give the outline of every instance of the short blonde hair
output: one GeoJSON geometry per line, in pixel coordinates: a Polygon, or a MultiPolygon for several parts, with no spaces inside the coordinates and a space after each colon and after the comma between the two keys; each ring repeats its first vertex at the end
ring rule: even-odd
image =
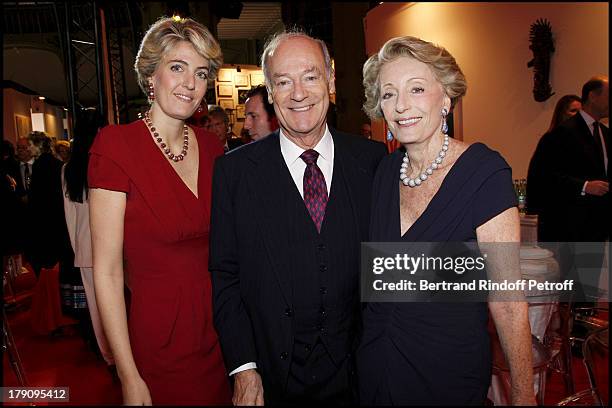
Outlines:
{"type": "Polygon", "coordinates": [[[380,87],[379,78],[381,69],[386,63],[391,62],[400,57],[410,57],[428,65],[437,81],[441,84],[446,94],[451,100],[451,107],[455,105],[459,98],[466,94],[467,86],[465,77],[454,58],[445,48],[412,36],[395,37],[386,42],[380,50],[366,61],[363,67],[363,83],[366,101],[363,106],[365,113],[372,119],[380,119],[383,115],[380,105],[380,87]]]}
{"type": "Polygon", "coordinates": [[[197,53],[209,62],[209,79],[214,79],[223,61],[222,51],[217,41],[205,26],[189,18],[176,19],[167,17],[162,17],[149,28],[142,41],[134,65],[139,85],[146,96],[148,88],[148,80],[153,74],[159,65],[164,55],[180,41],[186,41],[192,44],[197,53]]]}

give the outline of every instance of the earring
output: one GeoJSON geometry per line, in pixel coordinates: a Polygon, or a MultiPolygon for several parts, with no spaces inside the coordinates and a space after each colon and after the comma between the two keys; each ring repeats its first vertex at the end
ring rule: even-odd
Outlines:
{"type": "Polygon", "coordinates": [[[387,141],[392,141],[394,137],[393,136],[392,132],[389,130],[388,129],[386,137],[387,141]]]}
{"type": "Polygon", "coordinates": [[[198,114],[199,113],[202,113],[204,111],[203,104],[207,103],[206,102],[205,98],[203,98],[197,109],[198,114]]]}
{"type": "Polygon", "coordinates": [[[153,86],[153,84],[149,82],[147,95],[150,103],[152,103],[155,99],[155,94],[153,86]]]}
{"type": "Polygon", "coordinates": [[[448,110],[445,108],[443,108],[441,113],[443,121],[442,124],[441,129],[442,133],[446,135],[448,133],[449,129],[446,119],[448,115],[448,110]]]}

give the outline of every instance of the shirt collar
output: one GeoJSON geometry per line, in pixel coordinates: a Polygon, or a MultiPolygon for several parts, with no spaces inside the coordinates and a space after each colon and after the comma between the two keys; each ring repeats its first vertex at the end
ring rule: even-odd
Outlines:
{"type": "MultiPolygon", "coordinates": [[[[280,145],[283,156],[287,164],[292,165],[299,157],[306,150],[298,146],[285,136],[281,128],[280,131],[280,145]]],[[[333,143],[331,134],[326,123],[324,135],[314,148],[319,154],[319,156],[325,160],[331,160],[333,156],[333,143]]]]}
{"type": "Polygon", "coordinates": [[[582,116],[585,121],[590,128],[594,127],[593,126],[593,124],[596,120],[593,117],[583,110],[580,110],[579,112],[582,116]]]}
{"type": "Polygon", "coordinates": [[[26,163],[30,165],[30,166],[33,165],[33,164],[35,160],[35,158],[31,158],[29,161],[25,162],[21,162],[21,164],[25,164],[26,163]]]}

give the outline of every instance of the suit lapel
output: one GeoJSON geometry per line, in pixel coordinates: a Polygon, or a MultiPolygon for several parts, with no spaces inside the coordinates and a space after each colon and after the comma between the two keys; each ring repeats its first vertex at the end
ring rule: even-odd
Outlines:
{"type": "Polygon", "coordinates": [[[348,192],[348,198],[354,221],[359,220],[359,230],[362,237],[368,230],[369,218],[368,207],[364,204],[369,204],[370,197],[369,196],[369,191],[364,191],[364,186],[371,186],[373,176],[367,171],[351,149],[349,137],[341,134],[331,127],[330,129],[334,142],[334,170],[331,191],[337,191],[335,184],[340,183],[344,183],[348,192]],[[358,214],[362,214],[361,218],[358,214]]]}
{"type": "Polygon", "coordinates": [[[293,181],[280,151],[279,132],[277,131],[260,142],[249,158],[253,166],[253,170],[249,176],[249,183],[258,204],[255,209],[258,213],[259,225],[270,262],[273,266],[273,271],[281,287],[283,296],[287,304],[291,306],[291,270],[284,265],[292,260],[287,259],[288,249],[288,242],[287,238],[296,221],[296,214],[299,209],[299,202],[296,197],[301,201],[301,197],[293,181]]]}
{"type": "Polygon", "coordinates": [[[612,148],[610,143],[609,128],[604,125],[603,124],[600,128],[604,139],[606,152],[608,160],[608,167],[606,172],[606,176],[607,176],[609,181],[610,160],[611,152],[612,148]]]}
{"type": "MultiPolygon", "coordinates": [[[[591,130],[580,113],[578,113],[573,117],[576,118],[575,124],[576,126],[576,134],[581,140],[584,145],[589,147],[585,148],[585,153],[591,156],[591,159],[595,166],[605,175],[605,172],[603,156],[601,155],[593,134],[591,130]]],[[[607,133],[602,129],[606,126],[600,127],[602,133],[604,133],[604,141],[607,133]]]]}

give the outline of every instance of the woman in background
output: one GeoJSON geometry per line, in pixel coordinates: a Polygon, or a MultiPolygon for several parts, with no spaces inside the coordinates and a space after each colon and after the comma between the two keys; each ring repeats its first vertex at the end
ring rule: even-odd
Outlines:
{"type": "MultiPolygon", "coordinates": [[[[549,137],[551,132],[559,125],[579,112],[582,107],[581,99],[578,95],[569,94],[561,97],[555,106],[549,127],[546,133],[542,136],[530,161],[528,169],[526,192],[526,198],[527,214],[540,215],[547,202],[547,197],[551,197],[548,191],[551,182],[544,177],[546,171],[542,166],[547,165],[541,160],[542,150],[541,141],[549,137]]],[[[546,219],[538,218],[538,240],[542,242],[552,241],[558,241],[556,231],[557,225],[548,225],[546,219]]]]}
{"type": "Polygon", "coordinates": [[[554,129],[560,124],[566,120],[570,118],[580,111],[582,107],[581,99],[578,95],[569,94],[565,95],[559,99],[555,107],[551,121],[547,132],[551,132],[554,129]]]}
{"type": "Polygon", "coordinates": [[[116,374],[112,353],[104,332],[99,314],[94,288],[93,275],[93,268],[89,214],[87,174],[88,160],[88,153],[94,138],[99,129],[96,119],[84,111],[76,121],[74,132],[73,152],[68,162],[62,169],[62,181],[65,217],[71,244],[74,252],[74,267],[79,267],[93,329],[99,350],[112,375],[116,374]]]}
{"type": "Polygon", "coordinates": [[[150,106],[143,119],[124,125],[104,127],[99,133],[90,152],[89,170],[90,204],[95,289],[102,321],[114,356],[123,391],[124,403],[128,405],[230,405],[231,401],[229,383],[212,317],[211,279],[208,269],[208,242],[213,161],[224,152],[219,140],[185,124],[203,101],[209,79],[213,80],[222,62],[221,48],[205,27],[191,19],[162,18],[150,27],[142,40],[135,64],[139,85],[149,98],[150,106]],[[124,282],[130,290],[129,322],[125,312],[124,282]]]}

